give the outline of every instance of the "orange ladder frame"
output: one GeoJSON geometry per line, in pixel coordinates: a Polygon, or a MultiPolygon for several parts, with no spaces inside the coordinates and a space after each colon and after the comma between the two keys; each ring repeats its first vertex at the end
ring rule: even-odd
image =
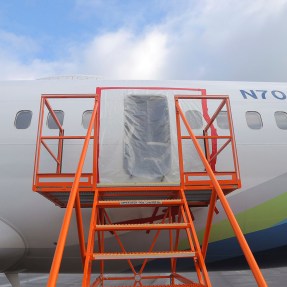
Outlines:
{"type": "MultiPolygon", "coordinates": [[[[211,166],[212,158],[206,158],[198,142],[199,137],[195,136],[179,104],[180,99],[191,99],[195,96],[175,95],[176,118],[180,176],[180,187],[160,187],[156,188],[144,187],[133,188],[125,187],[110,188],[100,187],[98,183],[99,130],[100,120],[100,100],[102,92],[111,89],[134,89],[191,91],[200,92],[199,96],[194,97],[198,99],[216,98],[205,95],[206,91],[202,89],[168,88],[141,88],[119,87],[97,88],[96,95],[85,95],[96,100],[85,139],[77,170],[74,176],[74,180],[68,192],[69,197],[64,218],[55,253],[47,286],[56,286],[66,240],[74,208],[76,213],[80,248],[84,269],[83,286],[90,286],[91,268],[91,257],[94,257],[93,249],[95,230],[99,231],[99,251],[98,255],[102,272],[104,268],[103,260],[109,257],[110,261],[117,258],[115,254],[103,255],[104,238],[101,234],[105,231],[109,231],[114,234],[123,252],[122,257],[130,262],[129,256],[140,258],[146,258],[141,269],[145,266],[148,258],[160,258],[161,254],[127,254],[116,232],[127,226],[112,224],[103,207],[117,207],[118,201],[108,203],[99,199],[101,195],[113,191],[126,192],[128,197],[128,192],[142,192],[147,189],[150,195],[154,196],[152,189],[156,189],[156,193],[172,191],[179,196],[178,209],[178,223],[172,222],[174,215],[171,208],[167,203],[167,212],[162,218],[162,224],[155,227],[151,224],[144,223],[130,226],[128,230],[144,230],[148,232],[152,229],[156,229],[158,235],[161,230],[180,230],[181,220],[188,225],[186,229],[191,249],[196,253],[194,261],[199,281],[198,284],[176,273],[176,259],[187,254],[175,253],[171,260],[172,275],[171,280],[173,286],[176,280],[190,286],[211,286],[204,262],[207,250],[208,242],[216,200],[219,199],[226,213],[232,227],[254,276],[258,286],[267,286],[265,281],[225,196],[226,192],[223,191],[214,171],[211,166]],[[185,191],[187,187],[196,189],[188,179],[190,175],[184,171],[182,144],[182,139],[191,139],[199,155],[212,184],[212,192],[209,204],[209,208],[203,244],[201,249],[198,241],[189,207],[189,203],[186,198],[185,191]],[[94,193],[93,207],[91,219],[89,237],[87,246],[85,245],[84,230],[81,211],[81,202],[80,193],[84,190],[88,190],[94,193]],[[94,155],[93,170],[92,174],[82,174],[82,172],[90,139],[94,140],[93,151],[94,155]],[[181,121],[188,132],[188,136],[181,136],[181,121]],[[89,178],[88,183],[84,184],[80,181],[83,176],[89,178]],[[108,220],[108,225],[97,223],[103,223],[108,220]]],[[[47,177],[61,177],[62,148],[64,139],[83,138],[79,137],[64,136],[64,131],[55,114],[48,102],[47,97],[57,98],[82,97],[78,95],[47,95],[42,97],[40,113],[33,185],[33,189],[53,201],[49,195],[57,189],[58,182],[53,189],[50,182],[45,188],[45,183],[41,183],[39,179],[43,176],[39,172],[40,150],[41,143],[57,162],[57,175],[47,175],[47,177]],[[46,137],[42,136],[43,112],[45,104],[59,128],[59,137],[46,137]],[[59,140],[57,158],[52,152],[44,141],[52,138],[59,140]]],[[[208,123],[205,132],[211,125],[225,104],[227,108],[229,125],[231,133],[231,137],[223,148],[216,153],[215,158],[231,142],[235,169],[235,183],[240,187],[239,171],[229,102],[228,98],[222,99],[222,103],[208,123]]],[[[91,286],[97,286],[105,280],[111,280],[102,276],[97,279],[91,286]]],[[[152,202],[147,202],[142,206],[155,206],[155,210],[163,204],[152,202]]],[[[159,278],[163,278],[164,276],[147,276],[140,279],[159,278]]],[[[178,244],[179,232],[177,232],[175,250],[178,244]]],[[[212,136],[205,135],[201,138],[212,139],[212,136]]],[[[140,280],[134,284],[143,286],[140,280]]],[[[156,238],[152,243],[151,250],[156,242],[156,238]]],[[[126,277],[130,280],[137,277],[126,277]]],[[[169,248],[173,250],[172,243],[169,248]]],[[[74,175],[64,175],[70,177],[74,175]]],[[[131,202],[130,206],[134,206],[131,202]]]]}
{"type": "MultiPolygon", "coordinates": [[[[207,221],[206,227],[206,231],[202,247],[204,256],[206,255],[208,240],[211,228],[212,219],[214,211],[216,199],[217,197],[221,203],[237,239],[253,274],[258,285],[259,286],[268,286],[250,249],[248,244],[238,223],[234,214],[231,209],[229,204],[215,175],[205,155],[184,114],[179,104],[179,99],[189,99],[192,97],[184,96],[175,96],[176,114],[178,135],[179,145],[179,156],[180,166],[181,182],[184,182],[183,175],[184,177],[183,162],[181,137],[180,119],[182,120],[188,132],[189,136],[192,141],[211,180],[213,185],[213,189],[207,221]]],[[[228,113],[228,118],[229,126],[234,138],[234,134],[229,100],[227,97],[226,102],[228,113]]],[[[237,163],[237,157],[235,148],[235,144],[233,141],[233,156],[235,160],[235,163],[237,163]]],[[[219,112],[222,109],[218,109],[215,114],[219,112]]],[[[215,120],[216,116],[212,118],[213,122],[215,120]]],[[[208,124],[210,125],[213,123],[211,122],[208,124]]]]}
{"type": "Polygon", "coordinates": [[[167,200],[163,201],[153,200],[145,200],[145,203],[140,204],[136,204],[131,199],[129,204],[125,203],[125,207],[121,206],[121,201],[100,201],[96,198],[93,210],[89,238],[82,286],[92,286],[97,286],[108,280],[114,280],[118,281],[125,280],[134,280],[136,285],[141,285],[141,281],[147,279],[170,278],[173,283],[175,279],[181,282],[187,282],[192,285],[197,286],[211,286],[199,244],[196,234],[192,219],[191,219],[186,199],[183,190],[180,190],[179,195],[182,199],[167,200]],[[113,224],[104,207],[116,207],[118,208],[146,206],[161,206],[168,206],[160,222],[155,224],[147,223],[128,224],[124,223],[118,224],[113,224]],[[124,230],[133,231],[143,230],[147,232],[154,229],[156,232],[149,248],[148,252],[128,252],[125,248],[117,232],[124,230]],[[167,276],[144,275],[143,272],[149,259],[155,259],[158,258],[171,258],[171,275],[167,276]],[[132,276],[118,277],[104,276],[104,260],[127,260],[132,272],[132,276]],[[198,285],[194,282],[176,273],[176,258],[185,258],[190,257],[194,258],[195,266],[199,281],[198,285]],[[104,231],[112,232],[120,246],[121,252],[108,253],[104,252],[104,231]],[[170,251],[154,251],[155,245],[162,230],[169,230],[170,251]],[[182,228],[186,230],[191,250],[183,251],[178,251],[179,237],[179,233],[182,228]],[[100,276],[90,285],[91,277],[91,264],[95,259],[100,261],[100,276]],[[133,259],[140,259],[144,260],[138,273],[131,261],[133,259]],[[94,254],[94,238],[95,232],[98,232],[99,252],[94,254]],[[178,218],[178,222],[173,221],[172,207],[176,207],[179,206],[177,214],[178,218]],[[172,232],[176,230],[176,239],[174,242],[172,232]],[[100,212],[96,212],[99,205],[102,208],[100,212]],[[168,223],[165,222],[167,219],[168,223]]]}

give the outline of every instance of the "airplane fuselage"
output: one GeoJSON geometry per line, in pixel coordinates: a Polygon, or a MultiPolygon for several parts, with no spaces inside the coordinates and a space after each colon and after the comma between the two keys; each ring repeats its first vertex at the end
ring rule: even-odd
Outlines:
{"type": "MultiPolygon", "coordinates": [[[[41,94],[60,94],[95,93],[96,87],[103,86],[154,86],[194,88],[206,89],[208,94],[228,95],[230,99],[242,182],[242,188],[230,194],[228,199],[253,251],[260,252],[287,247],[287,195],[286,191],[287,181],[287,167],[286,163],[287,153],[287,85],[280,83],[209,82],[179,81],[154,82],[148,81],[132,81],[60,80],[14,81],[0,82],[0,105],[2,109],[0,115],[1,134],[0,141],[0,271],[45,272],[49,271],[65,210],[55,206],[49,201],[31,191],[40,100],[41,94]],[[27,128],[17,128],[16,117],[20,111],[32,111],[32,121],[27,128]]],[[[218,205],[219,214],[215,216],[208,256],[210,262],[233,258],[241,255],[232,231],[228,225],[222,208],[218,205]],[[229,251],[223,252],[219,249],[223,246],[229,251]]],[[[84,134],[85,130],[82,124],[83,113],[91,108],[87,105],[59,105],[54,109],[64,111],[64,128],[84,134]]],[[[71,272],[81,272],[81,266],[76,225],[71,226],[62,271],[71,272]]],[[[196,217],[195,223],[199,234],[203,234],[207,209],[199,207],[193,211],[196,217]]],[[[116,104],[111,107],[111,118],[116,122],[120,112],[116,104]]],[[[88,209],[84,213],[84,224],[88,226],[90,213],[88,209]]],[[[139,216],[145,216],[143,211],[133,210],[139,216]]],[[[70,148],[80,149],[80,144],[70,148]]],[[[181,242],[181,247],[185,248],[185,242],[181,242]]],[[[216,128],[220,131],[220,127],[215,123],[216,128]]],[[[123,215],[124,220],[130,215],[123,215]]],[[[174,112],[170,107],[170,113],[174,112]]]]}

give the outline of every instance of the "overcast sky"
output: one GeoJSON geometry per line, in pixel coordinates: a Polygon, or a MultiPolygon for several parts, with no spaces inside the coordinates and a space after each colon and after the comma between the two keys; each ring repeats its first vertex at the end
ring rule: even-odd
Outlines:
{"type": "Polygon", "coordinates": [[[0,2],[0,79],[34,79],[48,76],[81,74],[98,75],[105,79],[170,79],[213,80],[272,81],[287,81],[287,0],[143,0],[10,0],[0,2]]]}

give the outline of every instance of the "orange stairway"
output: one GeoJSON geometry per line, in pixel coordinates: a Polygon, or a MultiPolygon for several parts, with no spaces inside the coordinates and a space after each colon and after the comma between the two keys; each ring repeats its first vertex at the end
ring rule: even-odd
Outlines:
{"type": "MultiPolygon", "coordinates": [[[[176,262],[178,258],[191,258],[193,262],[198,276],[197,280],[198,282],[196,286],[211,286],[201,250],[197,237],[184,192],[181,189],[173,195],[173,199],[159,200],[152,199],[153,194],[146,194],[144,200],[130,200],[127,195],[127,199],[115,200],[99,201],[98,196],[95,196],[87,250],[86,255],[83,282],[82,286],[96,286],[105,284],[104,267],[105,261],[110,260],[127,260],[130,270],[135,282],[141,283],[146,277],[144,270],[149,260],[153,259],[170,259],[170,272],[173,286],[176,278],[176,262]],[[126,223],[113,223],[104,207],[106,203],[108,208],[124,208],[152,206],[156,210],[163,208],[165,209],[161,220],[155,223],[138,223],[134,224],[126,223]],[[127,251],[128,246],[125,247],[118,233],[124,231],[132,232],[143,231],[148,232],[154,230],[153,238],[147,250],[127,251]],[[117,241],[120,250],[116,252],[104,251],[106,245],[104,241],[105,232],[111,232],[117,241]],[[90,285],[92,265],[93,261],[100,261],[100,276],[90,285]],[[160,244],[156,244],[159,236],[163,231],[167,236],[169,250],[159,250],[160,244]],[[179,244],[180,232],[184,232],[190,246],[188,250],[179,250],[179,244]],[[96,253],[94,244],[96,235],[98,235],[98,242],[101,242],[96,253]],[[137,267],[131,261],[136,259],[137,261],[137,267]]],[[[183,278],[191,284],[196,284],[196,283],[186,278],[183,278]]],[[[151,274],[147,278],[152,279],[151,274]]],[[[118,276],[114,280],[119,281],[118,276]]],[[[112,280],[111,275],[108,280],[112,280]]],[[[154,280],[158,277],[154,275],[154,280]]],[[[102,192],[97,191],[99,195],[102,192]]]]}
{"type": "Polygon", "coordinates": [[[83,266],[83,277],[82,286],[109,286],[110,281],[116,281],[118,286],[126,286],[129,281],[131,286],[211,286],[205,262],[213,216],[216,210],[216,201],[220,202],[232,227],[258,285],[263,287],[267,285],[254,258],[225,196],[241,186],[229,97],[207,95],[205,89],[177,88],[107,87],[97,88],[95,95],[43,95],[41,101],[33,183],[33,190],[66,210],[47,286],[52,287],[56,285],[73,211],[76,215],[80,250],[83,266]],[[131,185],[108,185],[100,182],[98,164],[100,149],[99,139],[101,98],[111,91],[140,91],[174,92],[175,113],[178,147],[178,158],[180,182],[175,184],[151,184],[139,183],[131,185]],[[91,117],[86,135],[66,135],[52,107],[51,101],[82,100],[92,100],[91,117]],[[62,173],[63,147],[67,140],[80,140],[84,141],[77,168],[73,173],[62,173]],[[197,101],[202,105],[205,124],[202,134],[197,134],[186,117],[182,107],[186,101],[197,101]],[[194,225],[194,207],[208,208],[208,212],[202,245],[200,245],[194,225]],[[165,259],[170,261],[169,275],[153,275],[144,272],[149,260],[165,259]],[[119,222],[111,219],[110,212],[114,209],[119,213],[126,212],[130,209],[139,208],[149,211],[149,215],[136,217],[128,220],[119,222]],[[186,166],[185,141],[190,143],[203,167],[200,171],[187,170],[186,166]],[[196,272],[196,279],[185,278],[177,272],[177,262],[182,258],[190,258],[191,266],[196,272]],[[149,240],[143,249],[133,243],[133,248],[123,240],[123,234],[145,234],[149,240]],[[110,261],[129,267],[130,273],[122,276],[107,276],[106,266],[110,261]],[[58,127],[59,135],[44,135],[44,117],[48,111],[58,127]],[[46,164],[40,160],[45,149],[55,162],[57,172],[42,172],[41,167],[46,164]],[[88,239],[85,239],[82,212],[82,208],[92,208],[88,239]],[[227,128],[224,135],[218,134],[214,126],[219,114],[227,119],[227,128]],[[92,145],[93,163],[92,172],[83,172],[88,149],[92,145]],[[216,170],[220,157],[224,153],[229,154],[228,163],[229,170],[216,170]],[[146,285],[145,280],[159,280],[171,280],[169,285],[146,285]],[[106,242],[111,236],[117,244],[116,250],[110,247],[106,242]],[[48,141],[56,141],[58,145],[56,154],[49,146],[48,141]],[[184,250],[180,249],[180,240],[186,240],[189,247],[184,250]],[[95,279],[93,275],[94,264],[99,266],[99,276],[95,279]],[[208,111],[208,102],[214,102],[212,111],[208,111]]]}

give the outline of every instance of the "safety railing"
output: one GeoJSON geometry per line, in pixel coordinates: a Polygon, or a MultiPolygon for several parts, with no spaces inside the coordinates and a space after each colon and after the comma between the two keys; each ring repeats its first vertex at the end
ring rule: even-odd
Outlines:
{"type": "MultiPolygon", "coordinates": [[[[34,164],[33,185],[33,190],[42,192],[55,190],[70,191],[75,177],[76,169],[72,172],[63,172],[63,167],[64,141],[83,141],[86,139],[86,135],[65,135],[65,130],[62,124],[58,118],[51,102],[53,100],[76,100],[91,99],[97,101],[97,98],[95,94],[84,94],[58,95],[54,94],[50,95],[46,94],[41,97],[37,139],[34,164]],[[41,167],[48,163],[45,162],[41,163],[41,159],[43,156],[44,149],[55,164],[55,172],[41,172],[41,167]],[[53,119],[53,123],[57,128],[53,130],[46,127],[44,123],[46,118],[49,118],[53,119]],[[50,144],[52,142],[55,147],[56,145],[56,153],[52,148],[50,144]],[[59,133],[56,135],[51,135],[52,131],[54,133],[59,133]],[[47,115],[49,112],[49,117],[47,115]]],[[[80,189],[87,191],[92,190],[93,178],[93,172],[82,173],[80,177],[80,189]]],[[[90,134],[89,138],[94,141],[94,135],[90,134]]],[[[93,103],[89,110],[93,110],[95,106],[93,103]]]]}
{"type": "MultiPolygon", "coordinates": [[[[207,175],[210,179],[212,191],[209,207],[208,215],[202,247],[202,252],[205,259],[212,223],[212,221],[215,209],[215,204],[217,199],[219,200],[232,228],[248,264],[258,285],[263,287],[267,286],[266,282],[251,251],[249,246],[239,225],[234,214],[229,205],[224,192],[224,185],[217,178],[215,170],[215,166],[212,166],[211,162],[217,157],[220,152],[216,151],[215,156],[208,156],[209,154],[205,154],[200,145],[197,137],[194,133],[182,110],[178,101],[181,99],[192,99],[192,97],[184,96],[175,96],[176,115],[178,134],[178,140],[179,154],[181,178],[182,180],[181,185],[183,190],[185,185],[184,178],[184,164],[182,160],[182,145],[181,124],[181,120],[188,131],[188,137],[184,138],[192,141],[203,164],[207,175]]],[[[204,130],[207,131],[212,125],[222,108],[226,105],[228,114],[228,120],[231,139],[230,137],[223,146],[232,145],[232,152],[235,172],[236,174],[236,181],[240,184],[238,164],[234,138],[230,107],[228,104],[228,99],[225,97],[217,97],[207,96],[206,100],[221,99],[222,101],[214,114],[208,121],[206,116],[207,124],[204,130]]],[[[217,136],[212,137],[217,139],[217,136]]]]}
{"type": "Polygon", "coordinates": [[[230,104],[228,96],[219,96],[205,95],[203,96],[175,95],[175,102],[177,115],[177,124],[179,152],[179,162],[181,178],[181,182],[186,186],[195,186],[199,189],[204,189],[212,183],[206,169],[202,171],[187,171],[184,165],[184,156],[182,148],[183,141],[191,141],[192,139],[189,133],[187,135],[183,135],[183,127],[187,130],[191,127],[181,106],[181,101],[194,101],[196,100],[201,102],[203,117],[205,121],[205,125],[202,130],[202,135],[195,135],[195,139],[198,141],[203,141],[203,150],[206,159],[216,177],[222,186],[232,189],[241,187],[240,174],[238,160],[236,149],[234,132],[233,127],[230,104]],[[222,112],[226,113],[225,116],[226,123],[225,129],[222,129],[225,135],[218,134],[218,130],[214,124],[222,112]],[[228,149],[229,147],[229,153],[225,160],[225,165],[228,166],[232,161],[232,167],[223,167],[223,170],[217,171],[217,162],[222,153],[228,149]],[[213,108],[212,114],[208,112],[208,103],[212,102],[213,108]]]}

